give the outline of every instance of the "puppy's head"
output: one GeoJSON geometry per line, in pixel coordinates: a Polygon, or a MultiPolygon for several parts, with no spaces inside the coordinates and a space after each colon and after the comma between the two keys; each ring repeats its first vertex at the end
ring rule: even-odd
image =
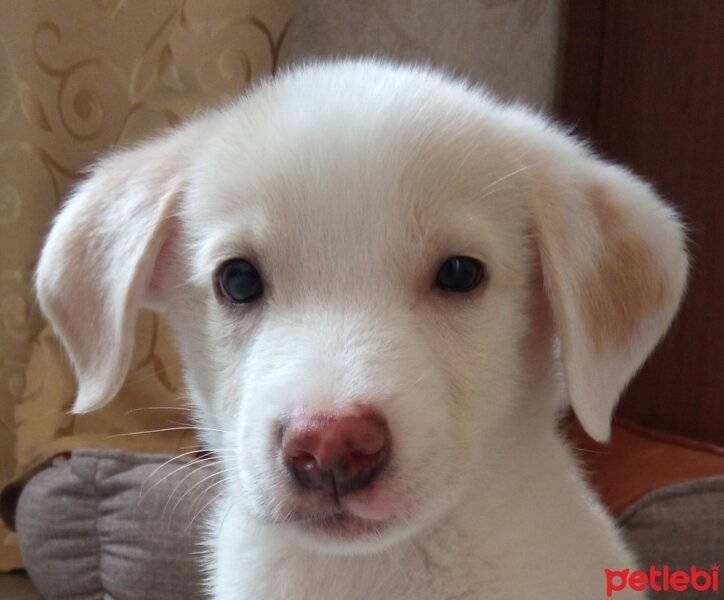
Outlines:
{"type": "Polygon", "coordinates": [[[363,62],[310,66],[258,87],[235,104],[150,143],[104,159],[64,206],[49,236],[36,274],[40,304],[68,349],[80,383],[75,411],[89,411],[112,399],[127,371],[137,311],[143,306],[162,311],[174,326],[185,365],[190,398],[198,412],[202,434],[229,470],[229,493],[253,515],[295,535],[303,543],[334,552],[371,550],[409,535],[454,509],[473,487],[492,480],[512,447],[536,449],[536,436],[551,435],[556,411],[567,397],[589,434],[605,440],[617,396],[668,326],[682,294],[687,270],[682,231],[675,217],[644,184],[621,169],[596,160],[583,147],[524,110],[497,105],[479,92],[434,73],[363,62]]]}

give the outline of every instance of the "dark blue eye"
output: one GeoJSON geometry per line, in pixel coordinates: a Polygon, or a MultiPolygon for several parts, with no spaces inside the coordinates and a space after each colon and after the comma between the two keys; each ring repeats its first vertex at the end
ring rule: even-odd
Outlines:
{"type": "Polygon", "coordinates": [[[482,281],[485,273],[485,268],[481,262],[473,258],[461,256],[456,256],[448,259],[441,266],[437,274],[434,285],[439,288],[446,291],[461,292],[469,292],[476,288],[482,281]]]}
{"type": "Polygon", "coordinates": [[[260,275],[254,266],[249,262],[243,259],[231,259],[222,264],[218,272],[217,278],[219,287],[224,296],[231,302],[237,304],[247,303],[257,299],[263,294],[263,284],[260,275]]]}

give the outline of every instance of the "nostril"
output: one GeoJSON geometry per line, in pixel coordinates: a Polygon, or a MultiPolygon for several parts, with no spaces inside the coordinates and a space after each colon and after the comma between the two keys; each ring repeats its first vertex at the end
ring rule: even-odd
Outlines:
{"type": "Polygon", "coordinates": [[[300,451],[288,458],[298,467],[306,469],[313,468],[317,465],[317,461],[316,457],[312,454],[304,451],[300,451]]]}
{"type": "Polygon", "coordinates": [[[389,458],[389,445],[386,438],[377,451],[355,450],[348,452],[337,464],[333,470],[339,496],[369,487],[386,466],[389,458]]]}
{"type": "Polygon", "coordinates": [[[296,455],[293,456],[293,458],[302,461],[315,462],[316,460],[315,456],[309,452],[302,451],[298,451],[296,455]]]}

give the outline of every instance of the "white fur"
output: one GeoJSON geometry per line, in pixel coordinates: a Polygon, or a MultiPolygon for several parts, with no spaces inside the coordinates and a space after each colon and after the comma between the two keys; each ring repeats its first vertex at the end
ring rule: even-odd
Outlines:
{"type": "Polygon", "coordinates": [[[585,599],[605,597],[604,569],[634,568],[635,560],[581,477],[575,461],[556,430],[558,412],[569,402],[592,437],[606,439],[618,394],[668,327],[684,290],[687,267],[683,234],[674,213],[644,184],[620,168],[602,163],[580,144],[526,109],[498,104],[479,91],[434,72],[364,61],[310,65],[263,83],[229,107],[204,116],[158,140],[104,159],[64,206],[50,234],[37,271],[40,304],[67,347],[80,381],[76,412],[91,410],[112,399],[127,371],[137,311],[146,305],[164,313],[175,329],[186,368],[188,395],[198,414],[202,436],[231,474],[209,533],[210,588],[216,600],[304,600],[585,599]],[[294,518],[315,512],[315,499],[298,492],[280,462],[276,432],[280,420],[297,411],[333,411],[358,403],[371,404],[386,417],[392,437],[391,463],[371,488],[344,497],[346,510],[387,524],[377,535],[345,540],[322,539],[304,532],[294,518]],[[252,259],[265,279],[265,295],[253,304],[232,308],[215,296],[213,278],[218,265],[232,256],[252,259]],[[490,276],[482,288],[465,295],[439,291],[431,285],[443,260],[459,254],[483,260],[490,276]],[[595,216],[596,199],[613,216],[614,228],[595,216]],[[628,282],[641,280],[628,295],[630,306],[616,304],[628,282]],[[601,299],[602,318],[585,307],[601,299]],[[631,315],[617,324],[616,306],[631,315]]]}

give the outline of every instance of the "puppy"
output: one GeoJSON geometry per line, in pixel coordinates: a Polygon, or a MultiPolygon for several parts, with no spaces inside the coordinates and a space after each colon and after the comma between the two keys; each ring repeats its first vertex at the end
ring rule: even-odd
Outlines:
{"type": "MultiPolygon", "coordinates": [[[[128,369],[137,314],[143,306],[163,313],[175,330],[185,368],[186,385],[203,437],[230,475],[209,532],[210,595],[217,600],[448,600],[457,599],[576,600],[605,598],[605,569],[634,568],[636,562],[584,480],[557,430],[557,415],[569,405],[593,439],[606,440],[618,395],[669,326],[682,296],[687,272],[684,233],[675,213],[644,183],[623,169],[600,161],[580,143],[524,108],[498,104],[479,90],[435,72],[368,61],[308,65],[261,84],[228,107],[206,115],[158,139],[105,158],[65,204],[48,237],[36,272],[40,305],[68,350],[80,384],[74,412],[91,411],[113,398],[128,369]]],[[[620,592],[618,598],[641,598],[640,593],[620,592]]]]}

